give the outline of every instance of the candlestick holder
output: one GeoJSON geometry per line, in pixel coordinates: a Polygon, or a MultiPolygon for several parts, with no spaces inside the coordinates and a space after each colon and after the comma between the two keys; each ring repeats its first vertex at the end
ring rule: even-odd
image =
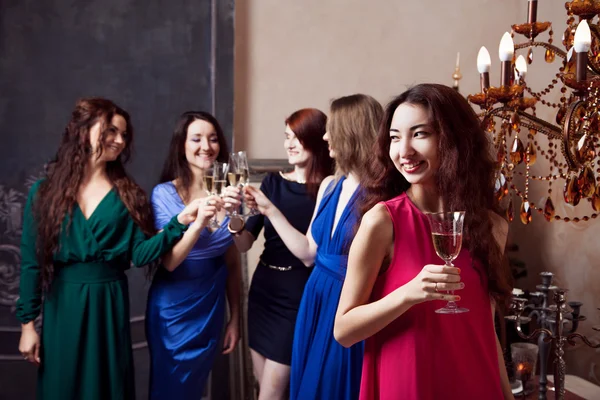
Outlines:
{"type": "Polygon", "coordinates": [[[537,316],[540,327],[527,335],[522,331],[522,324],[531,322],[531,317],[522,315],[527,307],[527,298],[513,297],[511,307],[513,314],[504,318],[514,322],[518,335],[525,340],[537,339],[539,347],[540,367],[540,383],[538,399],[545,400],[547,390],[546,371],[547,355],[542,354],[548,349],[550,344],[554,344],[554,353],[555,357],[553,370],[556,399],[564,400],[565,392],[566,363],[564,359],[564,349],[567,344],[572,346],[576,344],[576,339],[580,339],[583,343],[592,348],[600,348],[600,344],[594,345],[585,336],[575,332],[578,327],[580,321],[585,321],[585,317],[579,314],[581,303],[577,302],[566,303],[566,289],[558,288],[552,284],[552,273],[542,273],[542,285],[537,286],[541,294],[536,295],[541,306],[534,306],[530,315],[537,316]],[[547,307],[547,299],[550,291],[554,291],[553,296],[554,304],[547,307]],[[565,323],[571,322],[570,330],[565,330],[565,323]]]}

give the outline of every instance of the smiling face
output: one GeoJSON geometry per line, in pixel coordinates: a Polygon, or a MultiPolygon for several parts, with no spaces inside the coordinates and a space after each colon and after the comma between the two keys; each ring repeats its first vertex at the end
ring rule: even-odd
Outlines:
{"type": "Polygon", "coordinates": [[[90,129],[90,143],[93,154],[98,154],[101,148],[101,152],[100,157],[95,161],[104,162],[115,161],[118,157],[127,146],[127,124],[125,119],[122,115],[115,114],[112,119],[108,124],[103,138],[101,139],[102,122],[98,120],[90,129]],[[102,140],[102,146],[99,145],[101,140],[102,140]]]}
{"type": "Polygon", "coordinates": [[[185,155],[191,169],[199,169],[203,171],[212,167],[213,163],[217,159],[220,149],[217,133],[213,125],[205,120],[196,119],[189,124],[185,143],[185,155]]]}
{"type": "Polygon", "coordinates": [[[389,156],[398,170],[411,185],[421,185],[428,186],[435,185],[435,176],[440,164],[438,148],[439,136],[432,127],[428,111],[423,106],[403,103],[394,112],[390,127],[390,147],[389,156]]]}
{"type": "Polygon", "coordinates": [[[310,152],[304,148],[300,141],[292,130],[289,125],[286,125],[285,132],[284,148],[286,149],[288,157],[288,161],[291,165],[303,167],[306,166],[311,156],[310,152]]]}

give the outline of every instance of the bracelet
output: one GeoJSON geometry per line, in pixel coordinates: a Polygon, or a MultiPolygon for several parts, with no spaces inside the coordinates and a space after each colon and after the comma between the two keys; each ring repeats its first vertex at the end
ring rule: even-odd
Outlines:
{"type": "Polygon", "coordinates": [[[245,228],[245,222],[243,218],[238,216],[231,216],[227,227],[230,233],[234,235],[239,235],[245,228]]]}

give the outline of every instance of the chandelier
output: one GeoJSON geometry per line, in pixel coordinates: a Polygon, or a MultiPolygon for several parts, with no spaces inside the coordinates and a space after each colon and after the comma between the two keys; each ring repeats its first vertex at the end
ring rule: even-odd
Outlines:
{"type": "MultiPolygon", "coordinates": [[[[479,116],[485,129],[492,135],[497,157],[496,196],[506,208],[506,217],[510,222],[515,218],[515,209],[520,203],[519,216],[523,224],[532,222],[532,214],[536,211],[549,221],[579,222],[597,218],[600,211],[600,161],[598,150],[600,134],[600,24],[592,22],[600,11],[600,0],[575,0],[565,3],[567,14],[567,27],[562,36],[562,49],[555,45],[551,22],[537,22],[537,0],[528,0],[528,22],[513,25],[510,33],[506,32],[500,41],[501,79],[499,87],[490,86],[489,75],[492,60],[485,47],[480,48],[476,66],[480,74],[481,92],[467,97],[470,102],[480,107],[479,116]],[[536,46],[545,49],[545,62],[556,64],[558,70],[545,89],[536,92],[527,83],[527,68],[533,61],[533,50],[536,46]],[[578,217],[558,216],[552,197],[553,189],[562,191],[559,200],[576,207],[578,217]],[[547,185],[547,197],[537,204],[530,199],[529,187],[534,184],[547,185]],[[540,104],[555,110],[551,121],[537,116],[540,104]],[[549,94],[560,89],[560,100],[556,103],[548,100],[549,94]],[[532,174],[531,168],[537,161],[536,172],[544,171],[539,175],[532,174]],[[588,211],[579,203],[589,203],[594,212],[588,211]],[[525,40],[515,45],[513,41],[515,35],[525,40]],[[526,55],[515,56],[518,49],[526,55]],[[540,40],[540,35],[547,36],[547,40],[540,40]]],[[[461,77],[455,73],[455,83],[461,77]]]]}

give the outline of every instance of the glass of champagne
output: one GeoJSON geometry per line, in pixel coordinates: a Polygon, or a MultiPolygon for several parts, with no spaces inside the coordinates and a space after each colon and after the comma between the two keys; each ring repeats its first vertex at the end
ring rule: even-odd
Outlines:
{"type": "MultiPolygon", "coordinates": [[[[213,177],[212,190],[211,194],[214,195],[222,196],[226,185],[227,176],[229,168],[229,164],[215,161],[213,165],[213,177]]],[[[211,222],[210,226],[213,228],[219,228],[219,222],[216,215],[215,215],[211,222]]]]}
{"type": "MultiPolygon", "coordinates": [[[[250,183],[249,168],[247,156],[245,151],[238,151],[237,154],[237,160],[239,168],[240,173],[239,184],[244,187],[249,185],[250,183]]],[[[258,210],[251,208],[249,214],[251,216],[261,214],[258,210]]]]}
{"type": "MultiPolygon", "coordinates": [[[[203,181],[204,189],[208,196],[215,195],[214,175],[215,169],[214,165],[204,171],[203,181]]],[[[214,225],[218,225],[218,221],[216,221],[216,216],[210,221],[210,227],[214,227],[214,225]]]]}
{"type": "MultiPolygon", "coordinates": [[[[446,266],[453,266],[452,261],[458,257],[462,246],[463,231],[463,227],[465,212],[460,211],[448,212],[432,213],[426,214],[430,224],[432,234],[432,238],[435,250],[438,256],[444,261],[446,266]]],[[[468,312],[468,309],[459,307],[454,301],[449,301],[444,307],[436,310],[436,313],[447,314],[455,314],[468,312]]],[[[454,295],[454,290],[449,292],[454,295]]]]}
{"type": "MultiPolygon", "coordinates": [[[[237,153],[231,153],[229,163],[228,179],[229,185],[234,186],[234,187],[239,185],[240,187],[243,185],[241,181],[241,174],[242,176],[239,160],[237,153]]],[[[235,208],[231,213],[232,216],[237,216],[239,211],[235,208]]]]}

